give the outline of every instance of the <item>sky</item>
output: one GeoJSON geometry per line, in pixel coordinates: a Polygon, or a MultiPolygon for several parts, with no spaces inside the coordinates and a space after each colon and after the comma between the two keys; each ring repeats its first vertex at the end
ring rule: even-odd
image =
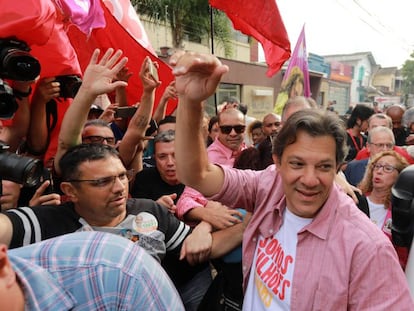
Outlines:
{"type": "Polygon", "coordinates": [[[401,68],[405,61],[410,58],[410,54],[414,51],[414,0],[275,0],[285,25],[291,44],[291,50],[293,51],[302,28],[305,23],[305,32],[307,52],[319,55],[346,54],[361,52],[371,52],[377,64],[383,67],[396,67],[401,68]]]}

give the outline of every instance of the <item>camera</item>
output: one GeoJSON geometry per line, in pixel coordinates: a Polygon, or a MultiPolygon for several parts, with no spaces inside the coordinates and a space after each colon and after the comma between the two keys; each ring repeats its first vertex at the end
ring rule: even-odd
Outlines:
{"type": "Polygon", "coordinates": [[[43,172],[43,165],[40,160],[29,157],[27,157],[8,152],[7,150],[9,146],[1,142],[0,143],[0,179],[5,180],[9,180],[22,185],[30,187],[38,186],[42,180],[43,172]]]}
{"type": "Polygon", "coordinates": [[[18,108],[18,105],[12,89],[5,81],[0,78],[0,119],[9,119],[13,117],[18,108]]]}
{"type": "Polygon", "coordinates": [[[137,107],[133,106],[128,106],[126,107],[117,107],[115,111],[114,117],[117,118],[127,118],[132,117],[135,113],[137,109],[137,107]]]}
{"type": "Polygon", "coordinates": [[[13,117],[18,108],[18,105],[12,89],[4,79],[8,79],[20,81],[30,81],[35,79],[40,73],[40,64],[38,60],[29,53],[30,49],[26,43],[15,38],[11,37],[12,38],[0,38],[0,119],[9,119],[13,117]]]}
{"type": "Polygon", "coordinates": [[[81,85],[82,81],[78,76],[74,75],[60,75],[62,76],[57,76],[55,80],[56,81],[60,83],[60,95],[58,96],[65,98],[74,98],[78,91],[81,85]]]}
{"type": "Polygon", "coordinates": [[[21,81],[30,81],[35,79],[40,74],[40,64],[38,60],[29,53],[30,49],[26,43],[15,38],[7,38],[3,39],[0,39],[0,75],[4,78],[21,81]]]}

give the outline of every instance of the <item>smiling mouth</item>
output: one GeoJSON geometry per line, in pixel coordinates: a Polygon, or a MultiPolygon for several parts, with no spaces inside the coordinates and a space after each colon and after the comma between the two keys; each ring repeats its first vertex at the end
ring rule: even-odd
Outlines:
{"type": "Polygon", "coordinates": [[[315,197],[319,192],[314,192],[306,191],[298,189],[296,191],[303,196],[309,198],[315,197]]]}

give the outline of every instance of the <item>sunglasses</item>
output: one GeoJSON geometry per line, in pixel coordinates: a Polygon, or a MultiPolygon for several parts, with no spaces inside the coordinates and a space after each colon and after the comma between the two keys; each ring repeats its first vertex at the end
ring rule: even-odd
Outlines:
{"type": "Polygon", "coordinates": [[[223,134],[230,134],[233,129],[234,129],[237,134],[239,134],[244,133],[246,126],[244,125],[222,125],[224,126],[219,126],[220,129],[223,134]]]}

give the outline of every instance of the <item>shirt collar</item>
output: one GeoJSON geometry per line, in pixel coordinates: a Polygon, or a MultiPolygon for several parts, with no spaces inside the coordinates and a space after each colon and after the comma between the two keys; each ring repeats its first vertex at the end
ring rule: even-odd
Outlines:
{"type": "Polygon", "coordinates": [[[71,310],[75,305],[75,298],[69,293],[50,275],[48,271],[37,265],[25,259],[13,256],[9,252],[9,257],[12,264],[13,268],[17,275],[24,292],[26,308],[28,310],[71,310]]]}

